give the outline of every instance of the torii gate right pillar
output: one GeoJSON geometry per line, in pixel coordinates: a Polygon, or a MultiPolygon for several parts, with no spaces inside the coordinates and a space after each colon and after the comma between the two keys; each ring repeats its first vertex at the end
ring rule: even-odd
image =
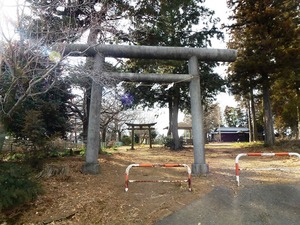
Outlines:
{"type": "Polygon", "coordinates": [[[203,114],[203,110],[201,100],[202,100],[201,96],[200,81],[199,66],[197,57],[195,55],[189,59],[189,73],[194,77],[190,82],[190,95],[191,103],[192,125],[193,138],[194,154],[194,162],[192,165],[192,173],[197,175],[202,174],[207,174],[209,170],[208,165],[205,161],[205,146],[204,129],[203,114]]]}

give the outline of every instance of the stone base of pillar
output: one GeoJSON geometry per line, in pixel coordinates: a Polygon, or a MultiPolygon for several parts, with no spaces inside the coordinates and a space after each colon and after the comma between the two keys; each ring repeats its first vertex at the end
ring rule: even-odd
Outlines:
{"type": "Polygon", "coordinates": [[[209,172],[209,168],[208,164],[194,164],[196,163],[192,164],[192,174],[196,175],[200,175],[207,174],[209,172]]]}
{"type": "Polygon", "coordinates": [[[100,173],[100,167],[99,163],[86,163],[82,166],[81,171],[82,173],[86,174],[90,174],[95,175],[100,173]]]}

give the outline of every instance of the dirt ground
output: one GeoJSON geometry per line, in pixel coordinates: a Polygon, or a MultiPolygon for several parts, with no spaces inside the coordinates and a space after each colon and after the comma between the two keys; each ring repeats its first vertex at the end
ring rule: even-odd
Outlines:
{"type": "MultiPolygon", "coordinates": [[[[60,225],[69,224],[75,225],[94,224],[107,225],[130,224],[149,225],[189,204],[210,192],[216,187],[221,186],[237,191],[244,186],[265,183],[292,183],[299,182],[300,174],[300,160],[295,157],[245,157],[240,159],[240,187],[237,187],[235,180],[235,157],[242,152],[258,152],[262,149],[251,148],[243,149],[224,143],[220,144],[211,144],[206,146],[206,160],[209,165],[210,172],[205,176],[192,176],[192,192],[189,192],[187,183],[154,183],[148,182],[130,183],[128,192],[124,192],[124,175],[126,167],[133,163],[185,163],[190,166],[193,162],[193,147],[187,147],[181,151],[175,152],[155,145],[151,150],[147,147],[136,147],[135,151],[124,147],[114,150],[110,150],[111,154],[100,155],[99,159],[102,173],[98,175],[85,175],[81,173],[80,169],[85,159],[79,156],[59,158],[47,163],[51,164],[64,165],[69,168],[69,177],[53,177],[42,180],[45,194],[38,197],[36,201],[14,210],[8,211],[0,216],[0,224],[56,224],[60,225]],[[264,170],[256,170],[259,168],[264,170]],[[273,170],[266,169],[273,168],[273,170]]],[[[135,167],[130,170],[129,179],[142,180],[182,180],[187,179],[187,173],[185,168],[149,168],[135,167]]],[[[275,149],[271,151],[288,151],[285,149],[275,149]]],[[[271,152],[264,148],[263,152],[271,152]]]]}

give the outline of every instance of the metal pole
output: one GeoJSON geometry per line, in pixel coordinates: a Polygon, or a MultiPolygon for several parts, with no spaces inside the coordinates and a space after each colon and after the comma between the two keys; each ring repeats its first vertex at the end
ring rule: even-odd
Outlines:
{"type": "MultiPolygon", "coordinates": [[[[102,95],[102,91],[103,87],[98,83],[93,80],[92,83],[91,97],[90,108],[89,118],[88,131],[87,143],[86,156],[86,161],[82,168],[82,173],[93,174],[98,174],[100,171],[100,167],[98,159],[98,154],[100,147],[100,115],[102,95]]],[[[96,54],[94,62],[94,67],[93,69],[94,73],[101,73],[104,68],[104,58],[102,54],[96,54]]]]}
{"type": "Polygon", "coordinates": [[[192,164],[192,174],[204,174],[208,173],[208,166],[205,162],[205,153],[204,144],[205,146],[204,135],[203,112],[201,101],[200,79],[199,70],[198,60],[196,56],[194,56],[189,59],[189,73],[194,76],[190,83],[190,93],[191,103],[192,125],[193,138],[194,152],[194,164],[192,164]]]}

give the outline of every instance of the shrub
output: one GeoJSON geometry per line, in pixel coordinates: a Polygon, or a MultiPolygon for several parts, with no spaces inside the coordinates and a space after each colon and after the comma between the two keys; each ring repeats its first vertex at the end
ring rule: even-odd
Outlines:
{"type": "Polygon", "coordinates": [[[2,150],[4,145],[6,134],[2,132],[1,131],[1,124],[0,126],[0,153],[2,150]]]}
{"type": "Polygon", "coordinates": [[[1,162],[0,167],[0,210],[7,209],[19,205],[26,203],[26,202],[34,200],[38,195],[42,193],[42,189],[40,185],[37,181],[33,179],[33,173],[32,169],[28,166],[23,164],[17,163],[7,163],[1,162]]]}
{"type": "MultiPolygon", "coordinates": [[[[169,147],[171,150],[175,150],[175,146],[174,139],[169,137],[165,137],[164,141],[163,142],[165,147],[169,147]]],[[[179,149],[182,149],[183,147],[183,141],[184,140],[180,139],[180,144],[179,149]]]]}
{"type": "Polygon", "coordinates": [[[122,140],[121,140],[124,145],[127,146],[131,144],[131,138],[128,136],[124,135],[122,138],[122,140]]]}
{"type": "Polygon", "coordinates": [[[86,149],[87,148],[83,147],[81,148],[80,149],[80,153],[78,153],[82,156],[84,156],[86,151],[86,149]]]}

